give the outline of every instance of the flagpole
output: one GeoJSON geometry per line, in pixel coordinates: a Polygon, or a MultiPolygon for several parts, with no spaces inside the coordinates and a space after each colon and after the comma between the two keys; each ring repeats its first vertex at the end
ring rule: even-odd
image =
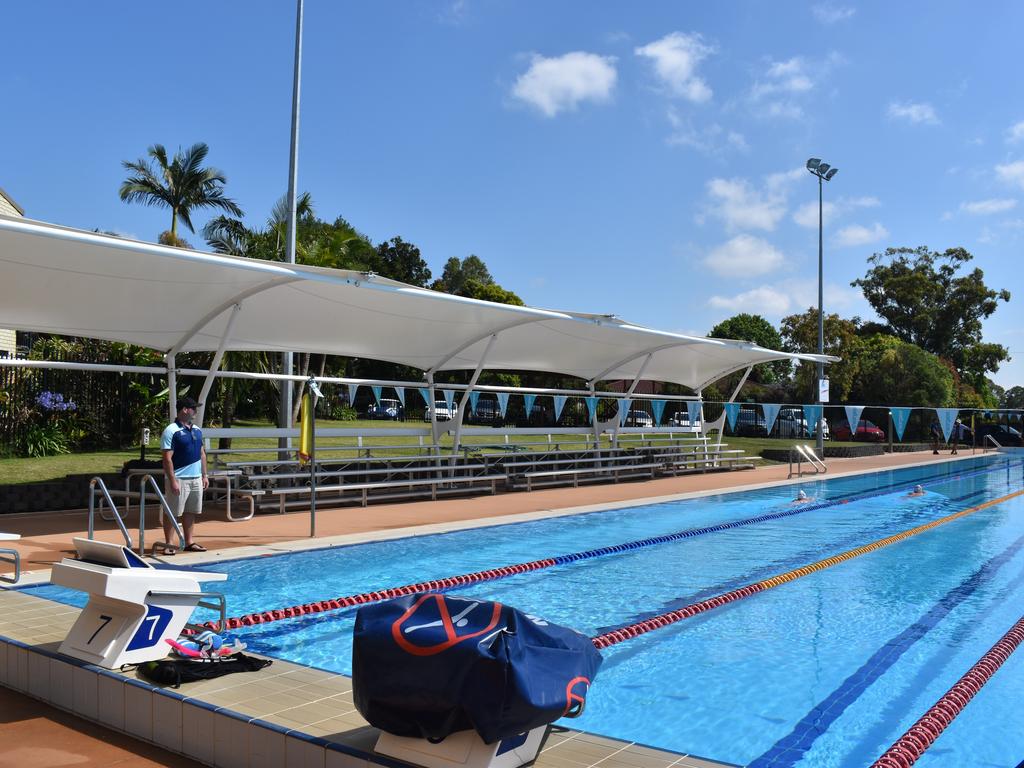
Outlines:
{"type": "Polygon", "coordinates": [[[317,486],[316,463],[316,442],[315,438],[316,422],[316,404],[319,398],[319,390],[315,380],[312,376],[308,383],[310,411],[310,486],[311,490],[310,505],[310,537],[316,537],[316,496],[317,486]]]}

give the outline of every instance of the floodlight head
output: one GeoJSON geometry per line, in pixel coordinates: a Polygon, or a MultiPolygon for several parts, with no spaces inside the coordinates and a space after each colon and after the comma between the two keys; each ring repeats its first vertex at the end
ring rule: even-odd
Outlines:
{"type": "Polygon", "coordinates": [[[828,163],[821,162],[815,172],[815,173],[820,176],[824,177],[831,167],[828,163]]]}
{"type": "Polygon", "coordinates": [[[838,169],[833,167],[825,175],[825,180],[828,181],[838,172],[838,169]]]}
{"type": "Polygon", "coordinates": [[[806,168],[811,172],[815,172],[819,166],[822,161],[818,158],[809,158],[806,164],[806,168]]]}

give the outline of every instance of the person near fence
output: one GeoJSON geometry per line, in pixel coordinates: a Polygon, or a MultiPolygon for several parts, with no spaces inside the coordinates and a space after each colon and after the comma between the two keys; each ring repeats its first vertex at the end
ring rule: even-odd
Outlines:
{"type": "MultiPolygon", "coordinates": [[[[193,540],[195,517],[202,513],[203,493],[208,486],[206,455],[201,429],[193,425],[197,407],[196,401],[188,396],[177,400],[177,415],[175,421],[167,426],[162,434],[161,444],[167,500],[171,509],[181,521],[184,537],[184,552],[204,552],[205,548],[193,540]]],[[[153,545],[155,550],[159,546],[165,555],[174,555],[178,551],[172,540],[174,529],[170,520],[162,516],[164,539],[162,544],[153,545]]]]}
{"type": "Polygon", "coordinates": [[[933,455],[939,455],[939,447],[942,436],[942,428],[937,418],[934,418],[930,426],[930,432],[932,441],[933,455]]]}

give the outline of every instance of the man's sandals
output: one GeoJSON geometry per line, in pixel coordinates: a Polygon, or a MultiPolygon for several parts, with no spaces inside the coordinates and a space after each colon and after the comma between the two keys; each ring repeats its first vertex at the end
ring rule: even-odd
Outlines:
{"type": "MultiPolygon", "coordinates": [[[[177,554],[178,548],[165,542],[156,542],[153,546],[153,555],[161,554],[165,556],[172,556],[177,554]]],[[[183,552],[206,552],[208,549],[197,543],[193,542],[182,549],[183,552]]]]}

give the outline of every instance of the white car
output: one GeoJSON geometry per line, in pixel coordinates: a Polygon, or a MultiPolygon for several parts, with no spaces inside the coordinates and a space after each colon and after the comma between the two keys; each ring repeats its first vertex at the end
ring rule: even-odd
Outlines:
{"type": "Polygon", "coordinates": [[[782,408],[779,413],[776,421],[778,438],[791,438],[800,439],[809,438],[811,434],[801,408],[782,408]]]}
{"type": "Polygon", "coordinates": [[[641,410],[628,410],[626,421],[624,426],[631,427],[646,427],[653,428],[654,424],[653,417],[645,411],[641,410]]]}
{"type": "Polygon", "coordinates": [[[669,425],[673,427],[679,427],[685,430],[699,433],[701,429],[701,420],[698,418],[691,424],[687,410],[682,410],[674,413],[669,421],[669,425]]]}
{"type": "Polygon", "coordinates": [[[443,399],[439,401],[435,401],[433,410],[428,407],[425,411],[423,420],[429,423],[432,419],[432,412],[436,411],[436,421],[446,421],[454,419],[454,405],[451,409],[443,399]]]}

